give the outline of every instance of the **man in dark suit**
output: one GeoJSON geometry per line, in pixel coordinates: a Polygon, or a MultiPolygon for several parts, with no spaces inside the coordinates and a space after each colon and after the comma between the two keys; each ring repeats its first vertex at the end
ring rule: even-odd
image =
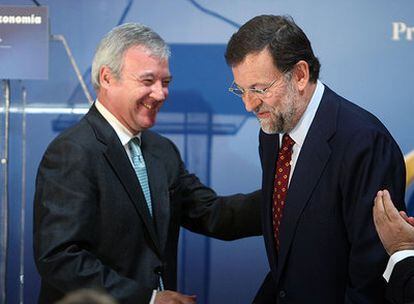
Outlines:
{"type": "Polygon", "coordinates": [[[390,134],[377,118],[363,109],[339,96],[318,80],[320,65],[305,34],[289,17],[265,15],[253,18],[240,28],[230,39],[225,56],[234,76],[234,82],[229,90],[242,98],[247,111],[253,112],[260,121],[259,150],[263,172],[262,191],[262,226],[270,270],[255,299],[255,303],[323,304],[342,303],[367,303],[378,304],[385,302],[381,275],[386,263],[386,254],[377,236],[372,219],[372,202],[378,187],[386,185],[400,203],[404,195],[405,170],[402,154],[390,134]]]}
{"type": "Polygon", "coordinates": [[[386,250],[390,256],[386,269],[383,275],[388,282],[387,289],[387,296],[393,303],[397,304],[414,303],[414,218],[409,216],[403,211],[398,212],[391,200],[390,193],[386,190],[378,192],[375,200],[375,204],[373,210],[374,222],[380,238],[386,250]]]}
{"type": "Polygon", "coordinates": [[[97,100],[80,122],[60,135],[49,145],[39,167],[34,204],[34,244],[35,260],[42,279],[39,302],[52,303],[61,298],[67,292],[81,288],[96,288],[105,290],[121,303],[195,303],[195,297],[176,293],[177,247],[180,225],[199,233],[227,240],[259,234],[261,230],[260,223],[260,191],[245,195],[218,197],[212,189],[201,184],[197,177],[187,172],[176,147],[171,141],[147,129],[154,125],[158,111],[167,97],[171,76],[168,63],[169,49],[160,36],[145,26],[131,23],[117,27],[107,34],[96,51],[92,67],[92,81],[97,93],[97,100]]]}

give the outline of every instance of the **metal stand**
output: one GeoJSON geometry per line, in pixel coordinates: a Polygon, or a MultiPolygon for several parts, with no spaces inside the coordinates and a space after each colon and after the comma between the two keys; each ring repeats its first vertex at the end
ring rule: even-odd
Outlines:
{"type": "Polygon", "coordinates": [[[3,149],[0,160],[1,166],[1,174],[3,178],[3,182],[1,186],[0,217],[1,232],[0,235],[0,258],[1,256],[0,265],[0,303],[6,303],[6,267],[7,259],[8,237],[8,180],[9,146],[9,125],[10,117],[9,119],[10,109],[10,80],[3,80],[2,82],[4,95],[4,132],[3,149]]]}
{"type": "Polygon", "coordinates": [[[89,104],[93,104],[93,100],[85,83],[82,75],[73,56],[70,48],[64,36],[62,35],[51,35],[50,38],[51,40],[58,41],[62,43],[64,47],[75,73],[84,93],[89,103],[89,104]]]}
{"type": "Polygon", "coordinates": [[[22,173],[21,182],[21,212],[20,217],[21,221],[20,230],[20,254],[19,277],[19,303],[22,304],[24,303],[24,275],[25,271],[24,266],[25,242],[25,228],[26,206],[26,152],[27,148],[26,141],[26,112],[27,96],[27,92],[26,87],[22,86],[22,147],[22,160],[21,175],[22,173]]]}

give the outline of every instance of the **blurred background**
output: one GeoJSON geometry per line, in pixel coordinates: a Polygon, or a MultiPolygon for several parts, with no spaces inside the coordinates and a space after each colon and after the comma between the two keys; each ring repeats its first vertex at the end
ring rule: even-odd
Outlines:
{"type": "MultiPolygon", "coordinates": [[[[0,152],[1,162],[0,183],[0,303],[36,303],[40,281],[34,265],[32,250],[32,216],[35,175],[40,159],[48,144],[57,134],[80,119],[88,109],[89,101],[95,98],[90,79],[91,63],[96,45],[105,33],[118,24],[126,22],[139,22],[150,26],[170,44],[172,49],[171,70],[174,78],[170,91],[170,96],[160,114],[155,130],[172,139],[178,146],[189,170],[196,173],[203,182],[211,186],[220,194],[253,191],[261,186],[261,170],[257,151],[259,126],[255,118],[246,112],[240,99],[227,92],[232,80],[231,70],[226,66],[223,55],[230,36],[246,21],[259,14],[290,14],[311,40],[314,51],[321,61],[321,80],[339,94],[374,113],[388,128],[409,160],[414,147],[414,2],[410,0],[345,1],[307,0],[284,1],[270,0],[245,1],[193,0],[77,0],[0,0],[0,5],[14,5],[47,7],[49,17],[48,44],[48,75],[43,80],[2,80],[0,100],[0,152]],[[82,88],[80,78],[86,82],[82,88]]],[[[250,303],[268,270],[262,238],[252,238],[231,242],[224,242],[196,235],[183,229],[180,239],[179,290],[189,294],[197,294],[199,303],[250,303]]],[[[12,61],[0,51],[0,66],[12,65],[19,69],[25,69],[25,63],[12,61]]],[[[413,185],[407,188],[406,202],[411,213],[414,206],[413,185]]],[[[28,48],[34,61],[40,60],[36,51],[28,48]]],[[[414,161],[411,162],[409,179],[414,175],[414,161]]]]}

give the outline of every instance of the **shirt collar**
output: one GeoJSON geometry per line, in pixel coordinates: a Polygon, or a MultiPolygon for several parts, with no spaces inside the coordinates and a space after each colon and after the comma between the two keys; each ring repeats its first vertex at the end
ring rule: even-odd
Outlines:
{"type": "Polygon", "coordinates": [[[293,139],[298,146],[302,147],[303,144],[309,129],[314,118],[317,110],[322,98],[324,92],[325,86],[318,79],[317,81],[316,88],[308,105],[304,113],[297,124],[291,132],[289,132],[289,136],[293,139]]]}
{"type": "Polygon", "coordinates": [[[123,146],[127,145],[129,142],[133,137],[137,137],[139,140],[139,144],[141,141],[141,132],[135,135],[132,134],[108,109],[97,99],[95,103],[96,108],[99,112],[112,127],[116,133],[123,146]]]}

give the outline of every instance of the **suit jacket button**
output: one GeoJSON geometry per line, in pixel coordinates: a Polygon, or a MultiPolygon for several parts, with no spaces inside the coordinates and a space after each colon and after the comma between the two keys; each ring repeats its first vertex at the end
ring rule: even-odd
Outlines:
{"type": "Polygon", "coordinates": [[[279,293],[279,297],[282,298],[286,297],[286,292],[283,290],[282,289],[279,293]]]}
{"type": "Polygon", "coordinates": [[[161,265],[157,266],[154,268],[154,273],[160,276],[163,274],[163,266],[161,265]]]}

